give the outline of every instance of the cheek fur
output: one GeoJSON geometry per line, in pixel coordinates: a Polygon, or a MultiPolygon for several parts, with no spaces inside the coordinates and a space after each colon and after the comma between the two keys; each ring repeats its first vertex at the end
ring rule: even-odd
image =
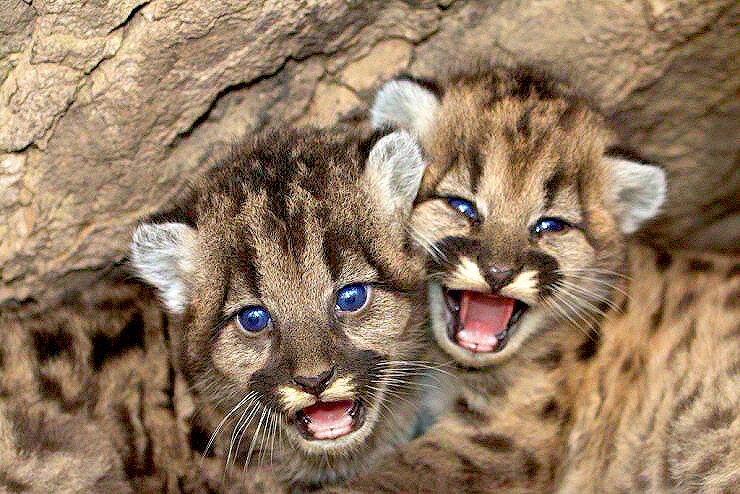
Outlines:
{"type": "Polygon", "coordinates": [[[212,348],[212,359],[214,367],[220,372],[234,381],[241,383],[247,383],[252,374],[267,364],[270,351],[270,341],[268,336],[258,336],[252,337],[243,335],[233,323],[228,323],[221,331],[212,348]]]}

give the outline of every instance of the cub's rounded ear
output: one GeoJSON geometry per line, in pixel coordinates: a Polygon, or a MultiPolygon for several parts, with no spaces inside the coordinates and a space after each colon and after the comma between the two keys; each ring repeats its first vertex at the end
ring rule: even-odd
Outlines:
{"type": "Polygon", "coordinates": [[[433,91],[418,82],[407,79],[396,79],[387,83],[380,89],[370,110],[373,128],[379,129],[386,128],[406,130],[417,137],[422,137],[425,133],[427,128],[439,106],[439,98],[433,91]]]}
{"type": "Polygon", "coordinates": [[[415,139],[407,131],[397,131],[383,137],[370,150],[365,168],[364,177],[371,191],[385,210],[391,214],[398,211],[406,213],[410,210],[419,188],[425,165],[421,151],[415,139]]]}
{"type": "Polygon", "coordinates": [[[182,223],[171,223],[151,224],[143,223],[134,232],[130,248],[131,252],[131,263],[137,275],[157,289],[158,294],[167,310],[175,314],[180,314],[184,311],[188,303],[188,296],[185,276],[193,270],[193,262],[196,233],[194,229],[182,223]]]}
{"type": "Polygon", "coordinates": [[[615,183],[617,198],[621,206],[622,212],[620,224],[622,232],[629,234],[635,232],[643,222],[657,215],[666,198],[667,186],[665,174],[663,170],[656,166],[643,164],[626,159],[606,156],[605,159],[611,166],[615,183]]]}

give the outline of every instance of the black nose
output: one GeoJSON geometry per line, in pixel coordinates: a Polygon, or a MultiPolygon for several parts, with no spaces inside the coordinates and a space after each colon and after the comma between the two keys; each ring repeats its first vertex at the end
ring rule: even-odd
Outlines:
{"type": "Polygon", "coordinates": [[[294,376],[293,380],[299,388],[308,393],[314,394],[318,397],[328,386],[335,373],[335,368],[331,368],[314,377],[294,376]]]}
{"type": "Polygon", "coordinates": [[[513,270],[499,270],[495,268],[488,268],[486,269],[481,269],[481,273],[487,283],[490,287],[492,292],[496,293],[513,280],[517,272],[513,270]]]}

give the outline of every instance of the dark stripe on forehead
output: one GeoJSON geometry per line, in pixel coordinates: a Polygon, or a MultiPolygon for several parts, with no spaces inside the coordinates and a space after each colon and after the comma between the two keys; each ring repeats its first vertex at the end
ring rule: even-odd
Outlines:
{"type": "Polygon", "coordinates": [[[300,257],[304,252],[307,240],[306,236],[306,216],[303,204],[297,204],[294,211],[288,214],[286,225],[286,233],[289,243],[289,255],[300,257]]]}
{"type": "Polygon", "coordinates": [[[555,197],[564,183],[566,177],[563,168],[558,166],[552,176],[544,183],[544,208],[549,209],[552,207],[555,197]]]}
{"type": "Polygon", "coordinates": [[[392,270],[385,260],[378,256],[376,251],[370,241],[370,239],[363,235],[358,238],[362,253],[369,265],[373,267],[377,272],[381,280],[397,290],[403,290],[403,284],[393,274],[392,270]]]}
{"type": "Polygon", "coordinates": [[[331,277],[333,281],[339,280],[341,273],[343,262],[343,254],[356,242],[343,232],[339,231],[336,226],[330,226],[325,232],[322,241],[322,255],[324,262],[328,268],[331,277]]]}
{"type": "Polygon", "coordinates": [[[251,238],[244,238],[242,243],[237,247],[236,258],[237,273],[232,273],[232,277],[238,275],[242,277],[247,286],[257,298],[261,297],[259,286],[261,281],[257,265],[257,254],[251,238]]]}
{"type": "Polygon", "coordinates": [[[481,155],[484,145],[485,147],[484,133],[481,133],[477,136],[468,144],[467,154],[466,152],[470,177],[471,190],[474,194],[477,193],[481,176],[483,172],[482,155],[481,155]]]}
{"type": "Polygon", "coordinates": [[[516,124],[516,129],[518,133],[522,135],[527,140],[531,135],[530,120],[530,116],[532,111],[532,107],[527,107],[522,113],[519,117],[516,124]]]}

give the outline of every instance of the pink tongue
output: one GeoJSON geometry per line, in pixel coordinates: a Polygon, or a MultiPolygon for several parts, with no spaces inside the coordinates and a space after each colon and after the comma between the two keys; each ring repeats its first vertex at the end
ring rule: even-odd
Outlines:
{"type": "Polygon", "coordinates": [[[507,297],[491,296],[479,292],[463,291],[461,295],[460,308],[460,324],[461,328],[456,335],[457,340],[460,345],[474,352],[492,352],[498,343],[497,336],[503,333],[506,329],[513,312],[515,300],[507,297]]]}
{"type": "Polygon", "coordinates": [[[353,404],[352,401],[341,401],[337,402],[319,402],[311,406],[304,409],[303,413],[310,421],[307,425],[308,432],[317,439],[333,439],[348,434],[352,429],[353,418],[349,414],[353,404]]]}

